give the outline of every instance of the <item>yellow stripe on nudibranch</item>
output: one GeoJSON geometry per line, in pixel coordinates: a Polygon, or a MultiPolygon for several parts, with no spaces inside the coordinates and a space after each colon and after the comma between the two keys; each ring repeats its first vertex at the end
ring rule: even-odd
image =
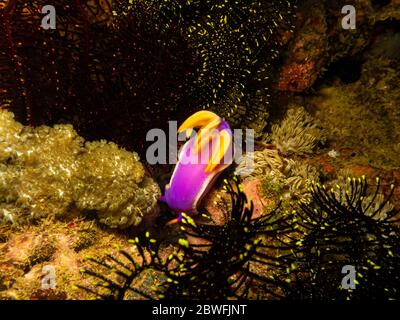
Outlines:
{"type": "Polygon", "coordinates": [[[221,123],[222,119],[214,113],[209,111],[203,110],[194,114],[184,121],[184,123],[179,127],[178,132],[179,133],[186,131],[186,137],[189,138],[196,127],[199,131],[194,142],[194,147],[192,151],[194,155],[197,155],[206,145],[212,141],[214,143],[212,153],[204,172],[210,172],[216,170],[221,163],[222,160],[229,149],[232,142],[231,134],[226,129],[219,131],[216,130],[221,123]]]}
{"type": "Polygon", "coordinates": [[[201,128],[196,138],[196,140],[194,144],[196,146],[194,150],[194,154],[196,155],[197,154],[202,150],[204,146],[210,142],[210,140],[213,136],[212,134],[214,130],[218,127],[221,122],[221,118],[217,116],[216,118],[212,120],[205,126],[201,128]]]}
{"type": "Polygon", "coordinates": [[[214,170],[217,166],[221,164],[221,163],[231,144],[232,140],[231,134],[226,130],[223,130],[219,132],[219,136],[214,150],[213,151],[212,156],[205,170],[205,172],[210,172],[214,170]]]}

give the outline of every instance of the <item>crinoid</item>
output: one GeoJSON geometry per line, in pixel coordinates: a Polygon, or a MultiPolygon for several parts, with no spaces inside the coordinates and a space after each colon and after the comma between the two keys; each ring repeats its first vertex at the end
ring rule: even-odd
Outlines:
{"type": "MultiPolygon", "coordinates": [[[[281,32],[288,31],[293,31],[292,20],[295,13],[295,1],[288,0],[280,1],[234,0],[193,0],[180,7],[186,27],[185,33],[189,43],[196,50],[196,70],[195,85],[190,87],[191,102],[194,108],[210,108],[218,114],[227,119],[232,125],[253,128],[259,132],[264,128],[268,114],[266,110],[268,102],[268,76],[271,72],[271,63],[278,55],[281,44],[281,32]]],[[[182,2],[174,0],[167,1],[177,4],[182,2]]]]}
{"type": "Polygon", "coordinates": [[[183,229],[188,236],[199,239],[202,244],[192,244],[186,248],[187,257],[186,261],[187,267],[191,272],[181,278],[177,285],[171,286],[167,292],[167,296],[206,299],[247,298],[256,296],[248,290],[256,284],[262,285],[265,294],[275,298],[280,297],[281,287],[287,285],[286,281],[272,277],[275,270],[287,269],[283,258],[285,250],[290,250],[284,239],[292,232],[290,215],[281,215],[278,208],[267,214],[253,219],[253,202],[248,202],[247,198],[240,186],[237,182],[231,183],[226,182],[225,191],[230,195],[230,201],[224,206],[231,209],[226,212],[225,225],[216,225],[204,223],[197,223],[186,215],[183,219],[183,229]]]}
{"type": "Polygon", "coordinates": [[[136,150],[143,148],[147,130],[154,128],[164,128],[169,120],[180,120],[197,110],[207,108],[212,109],[235,125],[253,127],[260,131],[265,125],[267,114],[266,75],[270,70],[269,65],[277,55],[280,44],[280,32],[293,29],[290,21],[295,9],[291,0],[258,1],[254,0],[198,0],[190,1],[118,0],[114,1],[84,0],[65,1],[54,0],[50,3],[56,8],[57,26],[55,30],[46,30],[41,27],[42,8],[49,3],[43,0],[31,1],[10,0],[8,5],[0,10],[0,104],[10,109],[22,123],[32,125],[70,123],[88,140],[106,139],[136,150]]]}
{"type": "Polygon", "coordinates": [[[88,26],[94,24],[99,38],[104,37],[105,24],[102,18],[107,10],[106,5],[102,6],[99,1],[71,1],[67,4],[63,1],[56,0],[51,3],[57,10],[57,19],[56,30],[46,30],[40,26],[43,18],[42,9],[49,3],[41,0],[35,1],[22,1],[14,0],[9,2],[9,7],[0,11],[0,68],[1,72],[0,83],[0,104],[5,104],[15,113],[18,119],[26,124],[53,124],[58,121],[67,120],[72,121],[73,116],[67,117],[71,110],[79,117],[80,102],[87,102],[86,107],[90,106],[90,96],[96,91],[89,64],[93,59],[89,52],[97,38],[93,40],[88,26]]]}
{"type": "Polygon", "coordinates": [[[330,190],[317,184],[312,187],[312,197],[310,202],[300,202],[300,209],[297,213],[297,223],[304,236],[297,242],[294,251],[293,260],[298,264],[296,284],[288,295],[290,298],[319,300],[336,299],[400,299],[400,252],[399,248],[400,234],[397,222],[400,220],[393,206],[388,206],[388,202],[394,191],[394,186],[390,185],[390,193],[384,200],[380,199],[380,182],[378,178],[374,193],[368,197],[368,185],[366,179],[362,177],[357,179],[353,178],[348,180],[349,188],[345,191],[338,185],[330,190]],[[341,283],[351,283],[346,280],[342,270],[346,266],[351,266],[356,273],[354,280],[355,289],[341,283]]]}
{"type": "Polygon", "coordinates": [[[71,123],[81,135],[92,140],[107,139],[126,147],[140,149],[148,129],[161,126],[167,119],[175,117],[177,99],[182,96],[182,84],[190,70],[192,56],[177,26],[164,24],[157,17],[157,12],[140,0],[136,14],[123,15],[121,5],[117,2],[84,0],[64,1],[56,0],[51,3],[56,9],[57,25],[56,30],[45,30],[40,26],[43,16],[41,12],[43,7],[49,3],[45,1],[21,1],[15,0],[13,12],[0,12],[0,24],[2,36],[0,42],[0,104],[4,104],[16,114],[18,120],[31,125],[71,123]],[[121,13],[121,17],[112,15],[113,9],[116,14],[121,13]]]}
{"type": "Polygon", "coordinates": [[[161,256],[161,246],[159,242],[151,238],[148,231],[143,239],[136,238],[130,241],[134,247],[134,253],[121,250],[118,256],[108,254],[101,259],[88,257],[88,261],[92,264],[92,268],[82,270],[83,273],[97,280],[94,285],[77,285],[77,287],[86,291],[99,299],[110,300],[156,299],[165,298],[164,293],[167,287],[172,283],[176,283],[180,272],[184,272],[183,254],[178,248],[172,253],[164,257],[161,256]]]}
{"type": "Polygon", "coordinates": [[[86,289],[102,298],[129,298],[128,292],[133,292],[147,298],[194,299],[256,298],[260,293],[251,292],[251,287],[258,284],[262,286],[263,294],[275,298],[282,298],[281,294],[289,283],[281,278],[274,277],[275,270],[281,274],[290,269],[286,264],[285,254],[289,249],[284,238],[293,232],[290,223],[290,216],[279,216],[278,210],[255,219],[252,218],[253,204],[248,202],[245,195],[237,183],[226,185],[226,191],[230,196],[231,200],[230,205],[231,209],[228,215],[226,224],[221,226],[198,222],[184,214],[181,228],[187,236],[201,240],[201,244],[191,244],[186,237],[179,239],[179,245],[171,254],[162,259],[161,246],[147,235],[144,244],[139,244],[138,238],[134,243],[140,258],[134,258],[131,253],[121,252],[125,262],[109,255],[103,261],[91,260],[104,268],[104,275],[97,269],[85,271],[90,275],[100,279],[99,287],[108,289],[107,295],[92,289],[86,289]],[[153,294],[140,292],[137,279],[146,271],[150,269],[160,273],[160,284],[152,279],[153,294]],[[111,277],[119,275],[119,282],[111,277]]]}

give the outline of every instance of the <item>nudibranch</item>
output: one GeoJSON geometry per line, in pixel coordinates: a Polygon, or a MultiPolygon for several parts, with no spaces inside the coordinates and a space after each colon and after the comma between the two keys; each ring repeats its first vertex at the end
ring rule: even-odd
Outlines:
{"type": "Polygon", "coordinates": [[[160,200],[167,203],[172,210],[180,216],[170,223],[179,222],[183,213],[191,214],[196,212],[199,203],[214,183],[219,174],[231,164],[234,152],[233,137],[232,131],[228,123],[214,113],[209,111],[199,111],[188,118],[178,129],[178,133],[186,132],[186,139],[190,138],[183,146],[178,155],[178,160],[169,183],[166,187],[164,196],[161,196],[160,200]],[[194,129],[199,129],[197,134],[194,129]]]}

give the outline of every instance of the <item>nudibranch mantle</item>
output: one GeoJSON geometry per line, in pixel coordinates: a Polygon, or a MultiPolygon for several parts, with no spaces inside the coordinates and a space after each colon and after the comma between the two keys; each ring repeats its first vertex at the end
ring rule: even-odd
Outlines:
{"type": "Polygon", "coordinates": [[[176,165],[169,184],[165,187],[165,195],[160,198],[160,200],[167,203],[171,209],[178,214],[185,213],[192,213],[196,212],[198,204],[214,183],[219,174],[232,163],[234,152],[233,136],[232,131],[228,123],[214,113],[207,111],[199,111],[188,118],[181,126],[178,130],[179,133],[186,131],[186,138],[192,137],[184,145],[178,155],[178,161],[176,165]],[[199,129],[198,133],[194,134],[195,127],[199,129]]]}

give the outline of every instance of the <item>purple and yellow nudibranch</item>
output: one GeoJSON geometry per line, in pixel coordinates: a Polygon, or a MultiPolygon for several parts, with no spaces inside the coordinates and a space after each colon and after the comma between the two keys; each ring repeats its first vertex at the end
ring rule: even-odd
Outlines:
{"type": "Polygon", "coordinates": [[[188,118],[178,129],[178,133],[186,132],[186,138],[192,137],[184,145],[179,153],[178,160],[171,178],[170,182],[165,189],[165,195],[160,198],[161,201],[166,202],[173,211],[180,216],[170,223],[180,221],[182,213],[195,213],[197,209],[198,204],[214,183],[219,174],[232,163],[234,146],[233,145],[233,136],[232,131],[228,123],[214,113],[209,111],[199,111],[188,118]],[[194,129],[199,129],[198,132],[194,136],[194,129]]]}

